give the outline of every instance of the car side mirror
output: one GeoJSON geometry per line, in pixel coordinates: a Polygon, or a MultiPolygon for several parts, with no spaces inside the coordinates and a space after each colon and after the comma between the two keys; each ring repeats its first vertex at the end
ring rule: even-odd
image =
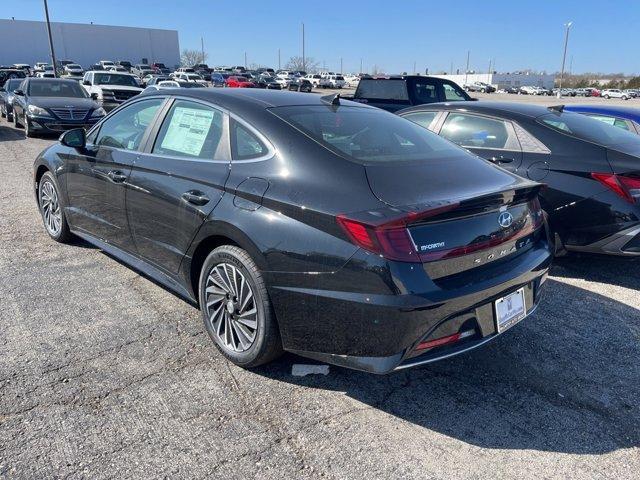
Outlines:
{"type": "Polygon", "coordinates": [[[65,132],[60,136],[59,140],[61,144],[68,147],[77,149],[81,149],[85,148],[86,144],[86,133],[84,128],[76,128],[65,132]]]}
{"type": "Polygon", "coordinates": [[[14,94],[18,96],[24,96],[24,91],[20,89],[17,89],[13,91],[14,94]]]}
{"type": "Polygon", "coordinates": [[[92,92],[90,96],[92,100],[97,101],[99,97],[98,98],[98,94],[94,92],[93,94],[92,92]]]}
{"type": "Polygon", "coordinates": [[[85,80],[81,83],[86,86],[90,86],[92,85],[90,81],[86,80],[85,80]]]}

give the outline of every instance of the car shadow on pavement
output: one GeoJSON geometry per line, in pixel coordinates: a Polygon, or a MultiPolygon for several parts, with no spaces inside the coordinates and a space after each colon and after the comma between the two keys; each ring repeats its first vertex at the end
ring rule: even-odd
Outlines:
{"type": "Polygon", "coordinates": [[[291,375],[291,363],[315,363],[291,354],[255,372],[277,380],[311,388],[340,391],[375,411],[379,410],[425,428],[482,448],[501,449],[525,449],[580,454],[601,454],[640,445],[640,310],[628,305],[550,278],[546,287],[546,296],[536,313],[493,342],[466,354],[414,369],[379,377],[332,366],[328,376],[295,377],[291,375]]]}
{"type": "Polygon", "coordinates": [[[11,126],[7,124],[4,125],[0,124],[0,142],[12,141],[23,140],[25,139],[25,135],[23,131],[16,129],[11,126]]]}
{"type": "Polygon", "coordinates": [[[556,258],[552,272],[554,276],[567,278],[582,279],[592,282],[598,282],[611,285],[615,285],[636,290],[640,290],[640,257],[620,257],[601,255],[577,254],[570,254],[569,256],[556,258]]]}

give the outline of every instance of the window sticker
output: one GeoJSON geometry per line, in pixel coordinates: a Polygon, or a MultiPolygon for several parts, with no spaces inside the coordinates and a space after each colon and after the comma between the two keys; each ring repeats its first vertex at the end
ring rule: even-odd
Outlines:
{"type": "Polygon", "coordinates": [[[174,111],[167,131],[160,148],[194,156],[199,156],[210,129],[214,116],[213,111],[181,107],[177,107],[174,111]]]}

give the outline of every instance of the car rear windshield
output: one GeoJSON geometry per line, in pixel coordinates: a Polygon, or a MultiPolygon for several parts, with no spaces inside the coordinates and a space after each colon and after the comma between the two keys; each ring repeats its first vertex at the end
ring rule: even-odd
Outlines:
{"type": "Polygon", "coordinates": [[[87,98],[88,96],[84,89],[77,82],[72,81],[46,80],[30,81],[29,83],[28,94],[35,97],[64,97],[87,98]]]}
{"type": "Polygon", "coordinates": [[[204,86],[202,84],[194,82],[176,82],[183,88],[204,88],[204,86]]]}
{"type": "Polygon", "coordinates": [[[614,146],[619,143],[640,142],[637,136],[620,128],[610,125],[587,116],[576,113],[562,112],[564,113],[551,113],[538,117],[537,121],[550,128],[578,138],[606,146],[614,146]]]}
{"type": "Polygon", "coordinates": [[[364,79],[359,82],[357,93],[358,93],[358,97],[369,99],[391,100],[408,101],[408,94],[405,80],[400,80],[386,79],[382,80],[372,79],[364,79]]]}
{"type": "Polygon", "coordinates": [[[451,154],[460,155],[460,148],[431,132],[411,122],[382,110],[367,108],[347,106],[334,107],[328,106],[293,106],[272,108],[270,111],[323,146],[341,156],[366,164],[372,164],[388,162],[425,161],[451,154]]]}
{"type": "Polygon", "coordinates": [[[99,85],[109,85],[128,86],[137,87],[139,86],[133,76],[128,75],[124,75],[107,73],[95,73],[95,83],[99,85]]]}

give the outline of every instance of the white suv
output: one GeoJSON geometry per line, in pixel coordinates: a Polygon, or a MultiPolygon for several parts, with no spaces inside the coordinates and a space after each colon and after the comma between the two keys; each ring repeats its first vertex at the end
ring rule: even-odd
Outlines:
{"type": "Polygon", "coordinates": [[[90,95],[95,94],[96,99],[104,109],[108,111],[113,109],[134,96],[139,94],[143,89],[139,87],[137,78],[132,74],[108,71],[91,71],[84,74],[82,85],[90,95]]]}
{"type": "Polygon", "coordinates": [[[309,81],[315,89],[316,88],[327,88],[329,84],[329,83],[328,79],[324,78],[319,74],[310,74],[303,78],[309,81]]]}
{"type": "Polygon", "coordinates": [[[628,100],[630,98],[630,94],[623,91],[619,89],[605,89],[601,91],[601,96],[607,99],[612,98],[619,98],[624,100],[628,100]]]}
{"type": "Polygon", "coordinates": [[[328,75],[329,88],[340,89],[342,89],[345,85],[345,80],[343,76],[341,75],[330,75],[329,77],[328,75]]]}

